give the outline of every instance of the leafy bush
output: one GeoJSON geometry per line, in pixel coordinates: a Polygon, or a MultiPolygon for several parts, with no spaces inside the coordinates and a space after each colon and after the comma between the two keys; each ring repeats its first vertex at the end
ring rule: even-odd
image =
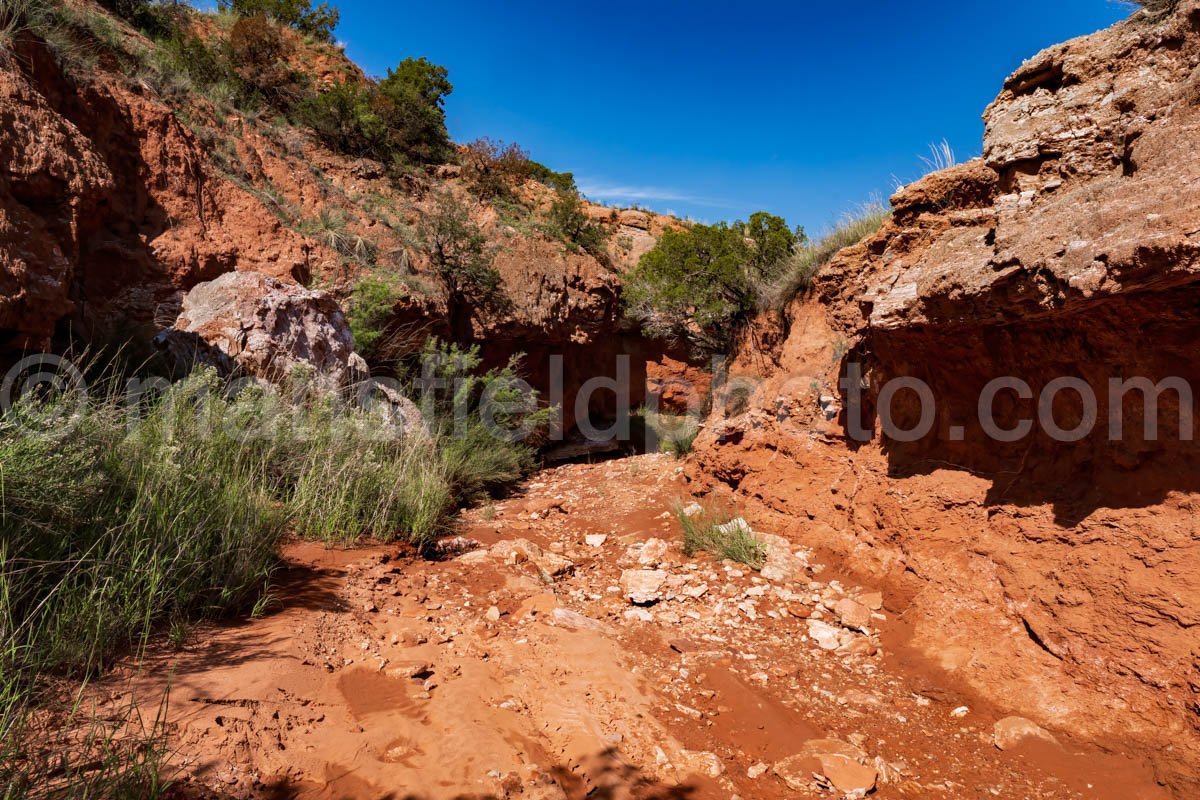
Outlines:
{"type": "Polygon", "coordinates": [[[578,192],[574,175],[568,172],[556,172],[542,164],[532,160],[528,160],[528,173],[529,177],[559,191],[566,192],[578,192]]]}
{"type": "Polygon", "coordinates": [[[448,191],[437,196],[433,211],[422,218],[418,234],[429,251],[434,266],[451,292],[461,296],[479,299],[491,295],[500,285],[500,276],[491,265],[492,256],[486,245],[487,239],[480,228],[471,220],[469,210],[448,191]]]}
{"type": "Polygon", "coordinates": [[[406,59],[379,84],[341,83],[297,106],[296,115],[300,122],[309,127],[329,146],[344,153],[390,162],[397,156],[431,162],[444,160],[451,150],[442,105],[444,96],[452,90],[444,67],[436,66],[423,59],[406,59]]]}
{"type": "Polygon", "coordinates": [[[627,276],[623,291],[625,302],[649,334],[663,338],[687,340],[712,351],[725,351],[732,340],[732,327],[751,307],[745,273],[752,254],[740,230],[725,223],[714,225],[696,225],[685,231],[666,231],[654,249],[644,255],[635,269],[627,276]]]}
{"type": "Polygon", "coordinates": [[[695,225],[683,231],[666,231],[654,249],[644,255],[624,283],[624,300],[632,315],[640,321],[649,336],[688,341],[699,348],[713,352],[725,352],[731,345],[738,325],[754,307],[755,287],[781,270],[780,262],[804,235],[802,229],[790,230],[783,219],[760,211],[752,216],[750,223],[695,225]]]}
{"type": "Polygon", "coordinates": [[[402,295],[401,291],[394,281],[376,277],[367,277],[355,284],[348,304],[347,315],[356,351],[369,359],[374,356],[376,348],[382,341],[388,324],[392,319],[395,305],[402,295]]]}
{"type": "Polygon", "coordinates": [[[219,11],[245,17],[266,16],[321,41],[334,42],[334,31],[340,19],[340,13],[337,8],[327,3],[321,3],[314,8],[311,0],[218,0],[219,11]]]}
{"type": "Polygon", "coordinates": [[[256,89],[245,81],[235,68],[229,56],[228,49],[220,44],[211,46],[198,36],[180,34],[157,42],[153,57],[157,83],[162,91],[196,92],[205,95],[218,106],[229,105],[245,110],[261,108],[262,97],[256,89]]]}
{"type": "Polygon", "coordinates": [[[509,196],[513,189],[530,176],[530,163],[527,152],[515,143],[507,144],[484,137],[465,146],[462,159],[464,177],[473,185],[478,196],[485,199],[509,196]]]}
{"type": "Polygon", "coordinates": [[[297,105],[296,116],[299,122],[308,127],[331,148],[343,153],[386,160],[392,151],[392,135],[387,119],[389,110],[375,86],[341,83],[333,86],[316,96],[297,105]]]}
{"type": "Polygon", "coordinates": [[[576,190],[559,189],[550,210],[549,217],[551,228],[566,241],[594,254],[601,255],[609,233],[604,227],[593,222],[584,213],[580,196],[576,190]]]}
{"type": "Polygon", "coordinates": [[[514,482],[530,470],[535,464],[537,434],[549,423],[555,408],[538,409],[537,394],[518,383],[517,374],[520,356],[516,356],[503,368],[481,371],[482,361],[478,345],[465,349],[430,339],[421,358],[421,374],[413,380],[412,395],[418,398],[423,412],[436,431],[441,460],[457,502],[477,502],[514,482]]]}
{"type": "Polygon", "coordinates": [[[846,216],[827,234],[814,242],[806,243],[796,249],[784,263],[773,283],[766,283],[758,288],[760,306],[782,308],[809,285],[818,272],[842,249],[851,246],[876,233],[890,216],[890,211],[881,204],[872,202],[865,205],[856,212],[846,216]]]}
{"type": "Polygon", "coordinates": [[[674,510],[683,530],[683,548],[687,556],[702,551],[758,569],[763,566],[767,553],[762,542],[755,538],[749,527],[740,517],[736,517],[729,511],[703,505],[698,511],[693,507],[686,507],[681,503],[676,503],[674,510]]]}
{"type": "Polygon", "coordinates": [[[423,58],[407,58],[394,69],[389,69],[387,77],[379,83],[379,91],[391,104],[390,124],[395,134],[395,147],[405,156],[432,163],[443,162],[449,158],[453,150],[445,124],[444,100],[453,90],[446,67],[434,64],[423,58]]]}
{"type": "Polygon", "coordinates": [[[229,51],[231,61],[237,73],[244,82],[271,100],[274,106],[287,107],[296,102],[302,97],[305,85],[302,76],[288,67],[285,62],[290,50],[289,45],[278,28],[263,15],[239,18],[230,30],[229,51]]]}
{"type": "Polygon", "coordinates": [[[796,246],[803,246],[808,241],[803,229],[799,225],[793,232],[783,218],[760,211],[751,215],[745,227],[746,238],[752,243],[752,253],[748,278],[752,285],[777,280],[781,269],[796,246]]]}

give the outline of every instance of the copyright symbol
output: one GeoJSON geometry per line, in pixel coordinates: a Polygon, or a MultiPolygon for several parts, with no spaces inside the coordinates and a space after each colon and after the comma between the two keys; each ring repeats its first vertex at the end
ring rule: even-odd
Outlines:
{"type": "Polygon", "coordinates": [[[8,421],[26,433],[67,432],[83,417],[88,400],[86,381],[78,368],[69,360],[50,354],[38,354],[24,358],[9,370],[0,384],[0,411],[8,421]]]}

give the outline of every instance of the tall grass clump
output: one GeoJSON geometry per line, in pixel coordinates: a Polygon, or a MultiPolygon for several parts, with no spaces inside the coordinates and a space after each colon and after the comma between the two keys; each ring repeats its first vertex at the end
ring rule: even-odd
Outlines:
{"type": "Polygon", "coordinates": [[[515,356],[506,366],[484,371],[478,346],[463,348],[431,339],[420,358],[421,372],[411,378],[411,395],[416,398],[437,442],[436,449],[456,504],[474,503],[503,490],[531,470],[536,462],[536,446],[555,412],[555,408],[539,408],[537,394],[519,379],[517,373],[520,356],[515,356]]]}
{"type": "Polygon", "coordinates": [[[114,656],[141,645],[158,624],[172,619],[214,616],[238,609],[264,587],[276,559],[276,544],[287,520],[260,488],[261,460],[229,447],[229,440],[209,430],[213,412],[227,402],[214,392],[215,376],[199,374],[139,407],[140,424],[128,428],[129,416],[115,397],[79,404],[74,396],[26,399],[0,418],[0,627],[5,645],[0,653],[0,751],[6,796],[157,796],[164,788],[158,768],[162,759],[161,720],[142,733],[130,732],[137,708],[87,712],[68,681],[91,676],[114,656]]]}
{"type": "Polygon", "coordinates": [[[437,533],[444,529],[454,503],[449,476],[426,430],[390,429],[385,419],[363,411],[347,413],[326,399],[308,411],[303,434],[294,436],[290,452],[280,457],[277,469],[282,478],[279,496],[291,513],[297,532],[304,536],[345,543],[367,536],[387,542],[402,539],[420,548],[430,545],[437,533]]]}
{"type": "Polygon", "coordinates": [[[159,629],[247,609],[265,593],[285,531],[338,543],[368,536],[426,547],[443,528],[456,505],[499,490],[533,466],[534,445],[514,435],[542,425],[549,415],[518,387],[512,367],[482,372],[478,351],[432,345],[430,375],[437,376],[425,420],[393,394],[386,403],[368,403],[360,393],[327,392],[299,369],[280,387],[226,382],[210,369],[198,370],[182,381],[117,385],[90,399],[74,392],[26,397],[0,416],[0,776],[5,797],[157,797],[166,789],[162,712],[146,727],[135,703],[122,710],[92,700],[80,687],[117,657],[139,649],[159,629]]]}
{"type": "Polygon", "coordinates": [[[756,538],[744,520],[725,509],[710,506],[684,505],[678,501],[673,508],[683,530],[683,547],[685,554],[690,555],[702,551],[758,569],[762,567],[766,558],[766,549],[762,542],[756,538]]]}
{"type": "Polygon", "coordinates": [[[653,442],[660,452],[671,454],[678,459],[684,458],[692,451],[694,442],[700,432],[700,420],[694,414],[674,415],[643,410],[639,412],[653,436],[653,442]]]}
{"type": "Polygon", "coordinates": [[[880,202],[872,201],[846,216],[827,234],[819,239],[796,248],[785,263],[777,280],[758,288],[757,293],[760,307],[780,309],[808,286],[824,266],[841,250],[857,243],[877,232],[890,216],[890,211],[880,202]]]}
{"type": "MultiPolygon", "coordinates": [[[[87,405],[68,428],[29,429],[19,412],[0,417],[0,534],[5,558],[0,584],[9,631],[35,644],[41,667],[66,668],[98,666],[109,653],[140,638],[151,622],[176,616],[219,614],[235,609],[264,585],[275,559],[275,545],[287,522],[259,486],[265,465],[258,455],[233,447],[216,420],[229,403],[216,392],[215,374],[195,375],[144,405],[139,423],[128,428],[127,410],[113,399],[87,405]]],[[[25,410],[45,414],[46,407],[25,410]]]]}

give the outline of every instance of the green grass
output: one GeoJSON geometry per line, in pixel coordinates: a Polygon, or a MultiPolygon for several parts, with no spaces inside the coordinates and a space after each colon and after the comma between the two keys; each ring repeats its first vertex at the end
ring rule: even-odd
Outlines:
{"type": "Polygon", "coordinates": [[[780,278],[772,283],[754,287],[759,307],[781,309],[807,287],[824,266],[840,251],[859,242],[877,232],[890,216],[890,210],[878,202],[869,202],[854,212],[846,215],[830,232],[821,238],[794,250],[784,266],[780,278]]]}
{"type": "Polygon", "coordinates": [[[766,553],[764,545],[742,524],[737,523],[742,519],[727,510],[710,506],[702,506],[699,512],[689,515],[686,511],[688,507],[678,501],[673,509],[683,529],[683,547],[685,554],[690,555],[702,551],[758,569],[765,563],[766,553]]]}
{"type": "Polygon", "coordinates": [[[382,412],[349,404],[342,396],[304,391],[302,374],[278,391],[253,385],[235,393],[210,370],[197,372],[126,408],[123,385],[76,406],[76,396],[29,398],[0,419],[0,752],[0,797],[156,797],[164,791],[162,725],[142,725],[135,705],[125,710],[88,707],[86,682],[121,656],[137,652],[157,633],[179,647],[195,621],[250,611],[261,613],[272,601],[268,589],[281,537],[287,533],[346,544],[363,537],[427,547],[445,529],[457,505],[501,489],[533,466],[533,447],[493,436],[471,403],[510,372],[479,372],[478,353],[432,348],[449,354],[443,373],[453,378],[446,395],[433,399],[430,431],[398,435],[382,412]]]}
{"type": "Polygon", "coordinates": [[[678,415],[666,414],[642,410],[638,414],[643,417],[656,438],[659,451],[673,455],[676,459],[682,459],[692,452],[694,442],[700,432],[700,420],[692,414],[678,415]]]}

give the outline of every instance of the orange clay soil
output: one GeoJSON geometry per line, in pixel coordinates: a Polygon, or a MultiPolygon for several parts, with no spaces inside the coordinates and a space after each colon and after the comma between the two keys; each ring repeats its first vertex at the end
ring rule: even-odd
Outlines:
{"type": "Polygon", "coordinates": [[[604,463],[567,465],[536,475],[511,499],[464,514],[462,536],[447,543],[442,561],[417,560],[392,545],[333,550],[311,542],[288,545],[276,584],[277,606],[264,618],[195,630],[180,650],[165,646],[113,676],[113,685],[134,685],[145,703],[170,684],[169,729],[183,797],[452,798],[730,798],[839,797],[874,784],[873,796],[905,798],[1164,798],[1144,764],[1119,752],[1097,752],[1055,730],[1056,743],[1029,737],[1001,752],[994,744],[995,711],[905,649],[901,600],[878,595],[827,568],[798,541],[771,555],[766,573],[684,552],[671,502],[688,494],[678,461],[651,455],[604,463]],[[651,604],[635,607],[623,586],[651,574],[651,604]]]}

